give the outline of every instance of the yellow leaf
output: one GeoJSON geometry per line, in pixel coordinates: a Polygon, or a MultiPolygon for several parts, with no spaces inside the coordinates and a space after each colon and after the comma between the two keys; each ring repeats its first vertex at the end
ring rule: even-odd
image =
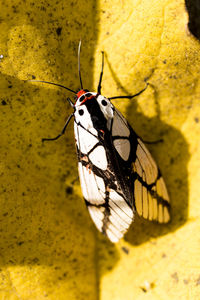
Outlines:
{"type": "Polygon", "coordinates": [[[132,0],[102,1],[58,1],[40,2],[15,0],[2,3],[0,13],[0,85],[1,89],[0,158],[0,299],[89,299],[115,300],[122,299],[198,299],[200,292],[200,265],[199,214],[200,150],[199,137],[200,133],[199,76],[200,46],[198,40],[190,34],[187,28],[188,17],[184,1],[132,0]],[[101,93],[107,97],[138,93],[145,85],[145,79],[150,83],[148,89],[135,100],[113,100],[114,105],[123,113],[135,130],[144,140],[153,141],[163,139],[163,143],[153,144],[149,147],[163,174],[170,194],[172,207],[172,222],[167,225],[154,224],[137,217],[125,237],[117,244],[112,244],[96,230],[85,207],[79,184],[72,122],[68,127],[65,136],[54,142],[41,143],[41,138],[57,136],[72,110],[66,99],[71,93],[53,86],[23,81],[29,79],[45,80],[61,84],[76,91],[80,88],[77,67],[77,49],[80,38],[82,40],[81,71],[84,88],[96,91],[101,67],[101,50],[105,51],[105,66],[101,93]]]}

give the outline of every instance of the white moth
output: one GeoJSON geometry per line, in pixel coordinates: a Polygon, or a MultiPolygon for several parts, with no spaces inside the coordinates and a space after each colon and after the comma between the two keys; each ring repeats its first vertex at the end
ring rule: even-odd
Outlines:
{"type": "Polygon", "coordinates": [[[79,65],[79,74],[81,89],[78,93],[59,84],[43,81],[36,81],[57,85],[66,89],[76,94],[76,101],[74,105],[68,97],[69,102],[74,109],[74,111],[69,117],[62,131],[57,137],[43,140],[56,140],[63,135],[68,124],[72,117],[74,117],[74,130],[77,150],[79,175],[83,196],[92,219],[98,230],[104,234],[113,242],[118,242],[123,236],[133,221],[135,212],[143,218],[161,223],[167,223],[170,219],[170,207],[168,193],[162,176],[154,160],[144,144],[134,131],[127,121],[117,109],[113,105],[110,100],[118,98],[132,98],[142,93],[146,88],[135,95],[131,96],[123,96],[107,98],[101,95],[101,84],[103,72],[104,56],[102,51],[102,68],[97,92],[90,92],[83,88],[80,71],[80,49],[81,43],[79,43],[78,59],[79,65]]]}

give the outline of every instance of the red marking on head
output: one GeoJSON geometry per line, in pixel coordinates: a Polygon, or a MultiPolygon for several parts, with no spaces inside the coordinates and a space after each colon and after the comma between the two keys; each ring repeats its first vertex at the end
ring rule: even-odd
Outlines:
{"type": "Polygon", "coordinates": [[[78,98],[87,92],[84,90],[79,90],[81,91],[77,92],[77,94],[76,94],[78,98]]]}
{"type": "MultiPolygon", "coordinates": [[[[84,104],[86,101],[94,98],[95,99],[96,98],[98,94],[95,95],[88,96],[84,96],[86,97],[81,101],[80,105],[84,104]]],[[[81,91],[77,92],[76,97],[77,95],[77,100],[83,95],[87,93],[91,93],[87,90],[82,90],[84,89],[80,90],[81,91]]]]}

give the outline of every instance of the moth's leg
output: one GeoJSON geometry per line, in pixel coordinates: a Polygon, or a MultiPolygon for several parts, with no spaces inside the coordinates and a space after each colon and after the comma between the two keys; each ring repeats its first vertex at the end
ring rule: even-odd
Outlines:
{"type": "Polygon", "coordinates": [[[149,84],[150,83],[146,83],[146,87],[139,92],[133,95],[121,96],[110,97],[107,99],[111,100],[121,98],[126,98],[131,99],[137,96],[138,96],[144,92],[149,84]]]}
{"type": "Polygon", "coordinates": [[[53,138],[44,138],[43,137],[42,142],[47,141],[52,141],[56,140],[64,134],[67,127],[71,119],[74,115],[74,113],[72,113],[68,118],[60,134],[53,138]]]}

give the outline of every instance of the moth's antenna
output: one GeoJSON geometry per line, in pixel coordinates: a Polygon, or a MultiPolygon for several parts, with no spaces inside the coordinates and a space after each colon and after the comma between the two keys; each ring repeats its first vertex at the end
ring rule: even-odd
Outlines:
{"type": "Polygon", "coordinates": [[[100,75],[99,82],[97,90],[98,94],[101,94],[101,84],[103,75],[104,61],[104,53],[102,50],[102,64],[101,71],[100,75]]]}
{"type": "Polygon", "coordinates": [[[81,89],[83,89],[82,81],[81,77],[80,64],[80,56],[81,44],[81,40],[80,40],[78,48],[78,70],[80,82],[81,89]]]}
{"type": "Polygon", "coordinates": [[[51,82],[38,80],[26,80],[29,82],[38,82],[45,83],[57,86],[61,87],[75,94],[78,94],[76,92],[71,89],[66,87],[62,85],[51,82]]]}

